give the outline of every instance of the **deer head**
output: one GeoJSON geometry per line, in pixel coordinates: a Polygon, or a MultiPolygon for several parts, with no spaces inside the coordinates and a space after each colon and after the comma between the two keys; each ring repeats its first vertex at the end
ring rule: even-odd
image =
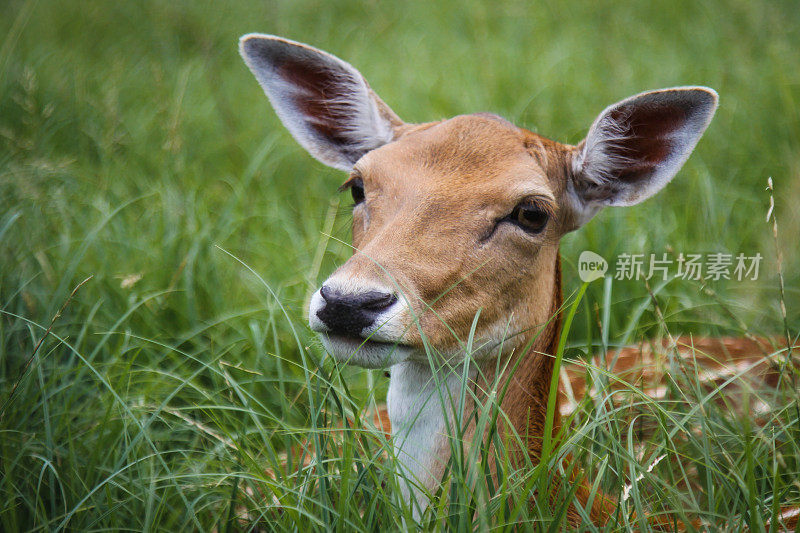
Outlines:
{"type": "Polygon", "coordinates": [[[463,356],[464,345],[480,309],[474,335],[477,354],[497,353],[491,348],[515,349],[534,326],[544,324],[552,312],[559,238],[589,221],[604,206],[629,206],[645,200],[665,186],[682,166],[712,118],[717,104],[717,93],[705,87],[681,87],[642,93],[607,107],[594,121],[585,140],[576,146],[551,141],[492,114],[479,113],[423,124],[405,124],[373,91],[353,66],[323,51],[279,37],[251,33],[241,39],[241,53],[287,129],[318,161],[350,173],[340,188],[351,192],[353,200],[353,256],[330,276],[310,300],[309,321],[331,354],[342,360],[365,367],[382,367],[413,359],[427,359],[425,345],[452,361],[463,356]]]}
{"type": "MultiPolygon", "coordinates": [[[[392,367],[388,398],[393,444],[407,483],[400,486],[406,501],[416,501],[415,514],[418,518],[443,476],[450,451],[445,437],[457,422],[455,405],[429,401],[443,387],[452,399],[466,375],[471,382],[496,379],[495,356],[521,357],[513,372],[500,370],[509,387],[501,402],[509,425],[526,438],[526,454],[537,461],[541,451],[548,391],[553,371],[551,355],[559,335],[558,311],[561,301],[558,246],[561,236],[584,225],[604,206],[630,206],[645,200],[663,188],[683,165],[709,123],[717,106],[717,93],[705,87],[682,87],[642,93],[609,106],[595,119],[584,141],[574,146],[552,141],[491,114],[479,113],[423,124],[405,124],[371,89],[360,73],[346,62],[309,46],[273,36],[253,34],[242,37],[239,49],[287,129],[318,161],[350,173],[340,188],[353,197],[353,255],[329,277],[310,299],[309,324],[336,359],[365,367],[392,367]],[[434,372],[445,378],[431,379],[434,372]]],[[[590,516],[599,523],[610,510],[596,498],[590,516]]],[[[581,517],[571,508],[568,520],[577,524],[581,517]]],[[[469,440],[477,429],[473,426],[463,435],[469,440]]]]}

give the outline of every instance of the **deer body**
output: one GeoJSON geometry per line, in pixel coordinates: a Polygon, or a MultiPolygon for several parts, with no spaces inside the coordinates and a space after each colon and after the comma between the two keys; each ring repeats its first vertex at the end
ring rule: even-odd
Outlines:
{"type": "MultiPolygon", "coordinates": [[[[254,34],[241,38],[241,52],[288,130],[317,160],[350,173],[343,186],[353,194],[353,256],[330,276],[310,300],[309,321],[328,351],[341,361],[369,368],[392,367],[388,401],[394,447],[405,477],[417,483],[404,488],[404,498],[418,501],[420,512],[439,485],[450,453],[447,438],[455,421],[492,393],[492,385],[508,386],[501,405],[511,429],[524,438],[525,451],[535,464],[540,456],[553,359],[560,332],[561,283],[558,244],[562,236],[588,222],[602,207],[633,205],[658,192],[679,170],[712,118],[718,102],[715,91],[697,86],[646,92],[610,106],[597,117],[585,140],[575,147],[552,141],[490,114],[463,115],[445,121],[406,125],[372,90],[357,70],[341,60],[309,46],[273,36],[254,34]],[[475,395],[462,408],[440,399],[458,397],[466,378],[475,395]]],[[[592,519],[602,519],[602,503],[592,508],[592,519]]],[[[570,521],[578,523],[580,517],[571,511],[570,521]]],[[[475,428],[467,428],[466,437],[472,439],[475,428]]]]}

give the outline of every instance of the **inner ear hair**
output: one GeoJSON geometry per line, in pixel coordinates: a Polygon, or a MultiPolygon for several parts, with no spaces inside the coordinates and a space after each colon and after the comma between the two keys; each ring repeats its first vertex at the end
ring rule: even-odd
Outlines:
{"type": "Polygon", "coordinates": [[[249,34],[240,39],[240,53],[268,97],[281,121],[299,143],[313,156],[327,165],[347,171],[366,153],[394,140],[403,123],[383,101],[374,93],[358,70],[339,58],[310,46],[271,35],[249,34]]]}
{"type": "Polygon", "coordinates": [[[678,87],[639,94],[610,106],[599,115],[591,127],[587,136],[574,153],[570,170],[572,191],[582,210],[595,211],[603,206],[636,204],[655,194],[673,178],[691,153],[708,125],[717,107],[717,93],[705,87],[678,87]]]}

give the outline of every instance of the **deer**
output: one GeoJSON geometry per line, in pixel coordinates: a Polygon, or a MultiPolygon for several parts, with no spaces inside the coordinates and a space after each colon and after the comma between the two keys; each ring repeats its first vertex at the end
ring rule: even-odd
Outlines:
{"type": "MultiPolygon", "coordinates": [[[[280,119],[296,141],[320,162],[348,174],[340,189],[352,194],[352,254],[310,297],[307,320],[327,352],[340,362],[372,369],[389,369],[388,409],[392,442],[403,478],[417,481],[400,485],[403,499],[416,503],[415,518],[419,517],[442,482],[450,451],[446,438],[456,420],[465,420],[458,406],[429,400],[439,391],[456,398],[465,381],[502,383],[506,391],[501,400],[505,429],[524,438],[521,450],[534,465],[541,459],[544,432],[560,428],[558,406],[551,424],[546,420],[548,397],[561,330],[562,289],[559,244],[561,237],[584,226],[604,207],[634,206],[656,194],[672,180],[694,149],[718,108],[718,94],[708,87],[686,86],[643,92],[610,105],[597,116],[584,139],[575,146],[551,140],[490,113],[468,114],[426,123],[405,123],[372,89],[360,72],[347,62],[308,45],[273,35],[249,34],[240,38],[240,53],[280,119]]],[[[595,498],[590,510],[590,520],[601,525],[615,507],[609,498],[595,498]]],[[[486,387],[475,386],[479,398],[464,402],[464,411],[488,394],[486,387]]],[[[571,507],[566,518],[572,526],[581,523],[581,515],[571,507]]],[[[586,487],[579,487],[578,498],[586,499],[586,487]]],[[[473,427],[464,438],[479,438],[473,427]]]]}

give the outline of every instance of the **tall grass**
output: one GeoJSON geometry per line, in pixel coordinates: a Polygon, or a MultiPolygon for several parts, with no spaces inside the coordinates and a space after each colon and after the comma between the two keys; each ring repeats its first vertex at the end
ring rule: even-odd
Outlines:
{"type": "MultiPolygon", "coordinates": [[[[683,84],[706,84],[719,90],[722,106],[694,155],[671,186],[641,207],[607,211],[563,243],[567,294],[579,286],[573,266],[579,251],[593,249],[611,261],[619,252],[759,252],[767,259],[757,282],[631,282],[593,283],[580,301],[563,356],[592,352],[647,338],[683,334],[798,335],[798,267],[800,104],[800,14],[792,2],[538,3],[412,2],[390,5],[367,2],[176,2],[100,3],[14,0],[4,3],[0,20],[0,406],[0,530],[398,529],[413,521],[412,508],[400,501],[391,443],[369,418],[386,393],[384,374],[335,365],[308,330],[303,317],[306,294],[347,257],[348,208],[333,193],[342,177],[311,160],[284,131],[236,53],[237,36],[252,31],[276,33],[328,49],[357,66],[399,115],[413,122],[487,109],[559,141],[578,142],[603,106],[644,89],[683,84]],[[772,227],[764,222],[766,176],[773,176],[785,283],[786,329],[782,320],[772,227]],[[46,338],[45,332],[74,289],[90,275],[61,313],[46,338]]],[[[798,397],[790,369],[778,388],[740,387],[760,400],[758,417],[725,404],[727,385],[710,391],[665,350],[666,395],[656,402],[629,383],[624,403],[606,387],[615,375],[588,366],[599,392],[581,401],[548,464],[538,468],[501,468],[500,488],[481,483],[470,450],[457,448],[445,485],[421,520],[428,528],[465,530],[523,523],[558,529],[565,508],[523,505],[531,490],[546,491],[568,453],[599,490],[620,498],[620,511],[609,529],[640,528],[632,517],[657,513],[760,529],[785,502],[798,502],[798,397]]],[[[501,415],[491,403],[479,413],[487,425],[501,415]]],[[[776,344],[774,360],[787,357],[783,347],[776,344]]]]}

